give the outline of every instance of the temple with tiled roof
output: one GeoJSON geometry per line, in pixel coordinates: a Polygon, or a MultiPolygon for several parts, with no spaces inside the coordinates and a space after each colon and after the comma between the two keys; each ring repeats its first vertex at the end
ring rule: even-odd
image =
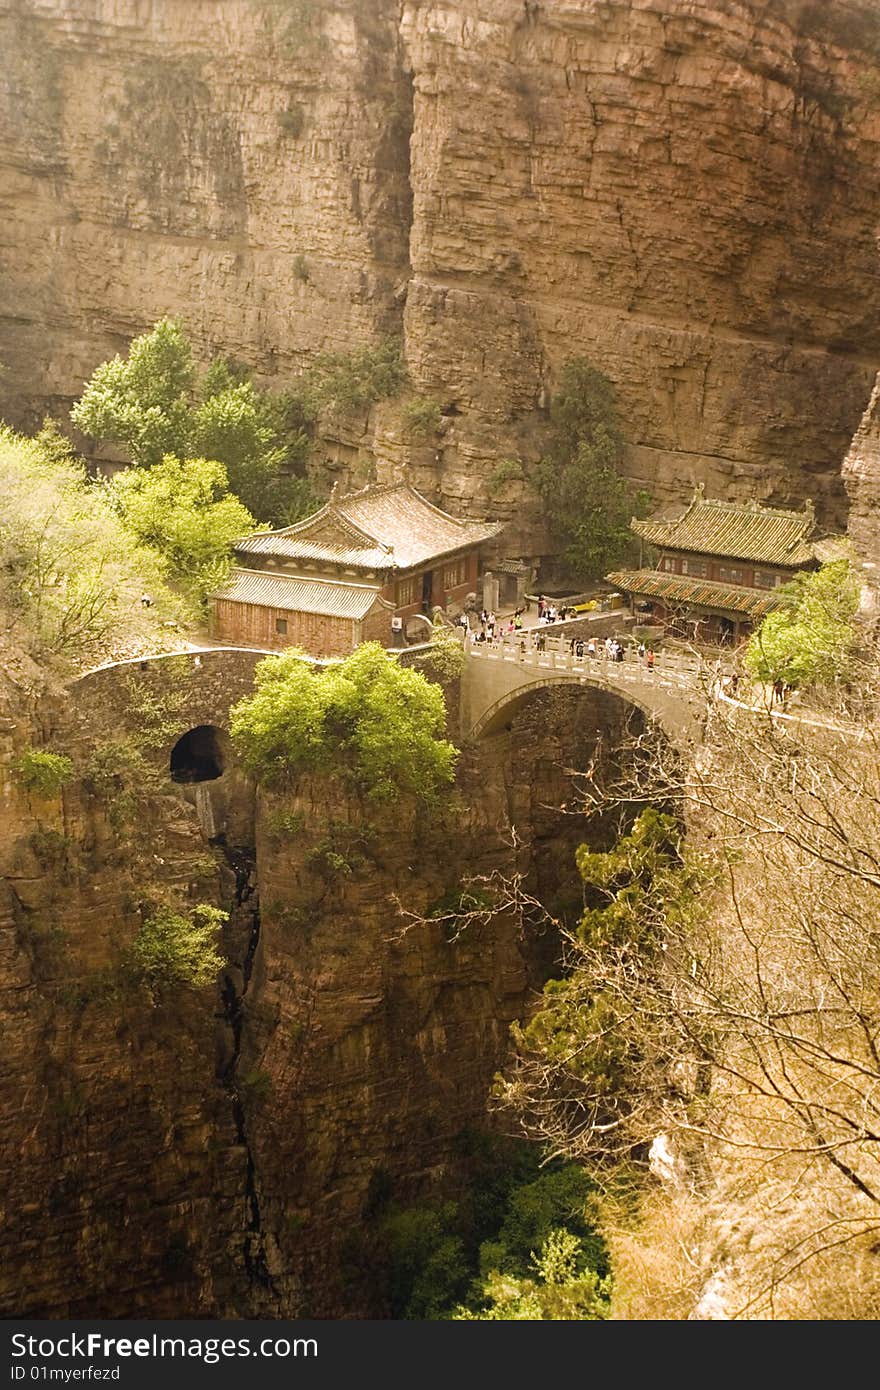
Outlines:
{"type": "Polygon", "coordinates": [[[799,511],[764,508],[756,502],[736,503],[707,499],[699,488],[688,506],[680,514],[632,521],[632,531],[658,553],[655,567],[613,572],[606,579],[629,596],[634,610],[648,622],[661,624],[682,635],[707,641],[736,641],[783,601],[778,590],[799,572],[818,567],[821,544],[814,536],[815,520],[811,502],[799,511]]]}
{"type": "Polygon", "coordinates": [[[233,546],[236,564],[226,585],[211,596],[211,629],[217,640],[263,647],[299,646],[316,656],[347,655],[362,641],[377,640],[389,646],[393,632],[417,614],[459,607],[477,587],[480,547],[503,528],[498,524],[458,519],[439,509],[406,483],[371,487],[337,498],[335,492],[319,511],[291,526],[246,537],[233,546]]]}

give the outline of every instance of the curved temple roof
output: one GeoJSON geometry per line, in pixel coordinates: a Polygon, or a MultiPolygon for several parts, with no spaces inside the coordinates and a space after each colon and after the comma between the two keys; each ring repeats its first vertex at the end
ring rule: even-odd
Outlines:
{"type": "Polygon", "coordinates": [[[502,524],[458,519],[439,509],[406,483],[370,488],[337,499],[333,497],[319,511],[292,526],[280,530],[255,534],[235,544],[235,551],[244,556],[251,554],[274,555],[285,560],[326,561],[336,565],[382,571],[409,569],[475,545],[499,534],[502,524]]]}
{"type": "Polygon", "coordinates": [[[258,571],[234,569],[226,585],[212,594],[210,598],[332,617],[363,619],[377,601],[382,607],[392,610],[394,606],[380,597],[376,587],[312,578],[307,579],[258,571]]]}
{"type": "Polygon", "coordinates": [[[706,499],[698,492],[682,515],[673,519],[653,518],[631,522],[634,532],[655,547],[793,567],[807,563],[814,558],[814,543],[810,541],[815,525],[813,507],[808,503],[802,512],[764,508],[756,504],[740,504],[706,499]]]}
{"type": "Polygon", "coordinates": [[[632,570],[611,573],[605,578],[619,589],[627,593],[657,599],[668,604],[680,603],[722,612],[742,614],[752,619],[762,618],[769,612],[781,606],[785,600],[774,592],[691,577],[674,575],[655,570],[632,570]]]}

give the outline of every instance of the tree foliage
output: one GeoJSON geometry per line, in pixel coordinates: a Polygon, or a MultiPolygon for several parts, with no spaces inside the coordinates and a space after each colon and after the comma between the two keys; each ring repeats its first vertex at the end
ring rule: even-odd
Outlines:
{"type": "Polygon", "coordinates": [[[644,491],[634,496],[619,471],[623,456],[623,437],[618,424],[613,385],[607,377],[582,358],[573,358],[563,368],[559,389],[551,403],[552,440],[548,454],[537,464],[532,477],[564,561],[575,577],[584,580],[597,579],[618,565],[632,547],[630,521],[634,512],[644,512],[649,500],[644,491]]]}
{"type": "Polygon", "coordinates": [[[176,912],[167,905],[159,906],[141,926],[127,954],[126,963],[131,974],[153,991],[165,986],[181,985],[197,988],[212,985],[224,963],[217,946],[219,931],[228,914],[208,904],[198,904],[187,914],[176,912]]]}
{"type": "Polygon", "coordinates": [[[178,583],[199,602],[228,577],[232,541],[255,530],[255,521],[244,505],[228,489],[226,470],[221,463],[205,459],[182,459],[169,455],[150,469],[129,469],[116,476],[107,490],[112,505],[130,532],[142,543],[160,553],[167,578],[178,583]]]}
{"type": "Polygon", "coordinates": [[[127,357],[116,356],[96,369],[70,414],[75,425],[93,439],[122,444],[136,467],[154,467],[170,454],[180,459],[209,458],[225,465],[231,489],[260,521],[288,523],[310,508],[314,499],[302,476],[308,454],[307,407],[290,396],[277,395],[258,389],[243,370],[217,358],[200,378],[193,360],[192,348],[179,320],[165,318],[131,343],[127,357]]]}
{"type": "Polygon", "coordinates": [[[13,769],[18,779],[27,790],[46,797],[56,795],[72,775],[72,762],[66,755],[54,754],[47,750],[28,748],[14,762],[13,769]]]}
{"type": "Polygon", "coordinates": [[[569,974],[546,983],[542,1006],[525,1027],[513,1026],[519,1060],[509,1076],[498,1084],[498,1096],[525,1114],[534,1105],[536,1133],[545,1138],[539,1111],[544,1104],[557,1118],[568,1115],[580,1134],[579,1158],[627,1158],[633,1145],[633,1111],[652,1107],[668,1088],[662,1030],[655,1035],[646,1016],[632,1010],[630,995],[621,996],[619,979],[647,982],[663,964],[666,939],[695,911],[704,880],[680,859],[681,830],[673,817],[650,807],[642,811],[611,851],[596,852],[582,845],[576,859],[589,902],[569,943],[569,974]]]}
{"type": "Polygon", "coordinates": [[[375,1279],[384,1285],[392,1318],[469,1320],[595,1318],[607,1316],[609,1280],[606,1246],[595,1231],[594,1184],[579,1165],[554,1163],[541,1169],[541,1150],[529,1145],[502,1146],[496,1141],[472,1170],[459,1200],[401,1208],[391,1201],[378,1212],[371,1261],[375,1279]]]}
{"type": "Polygon", "coordinates": [[[451,681],[461,677],[465,664],[465,652],[460,629],[450,627],[441,621],[435,621],[430,635],[431,650],[416,658],[419,665],[440,681],[451,681]]]}
{"type": "Polygon", "coordinates": [[[793,688],[827,685],[846,675],[850,659],[859,638],[854,621],[859,605],[859,582],[848,562],[840,560],[822,566],[817,572],[798,575],[778,592],[785,598],[785,606],[768,614],[750,638],[745,655],[745,666],[756,679],[769,682],[782,681],[793,688]]]}
{"type": "Polygon", "coordinates": [[[178,610],[162,579],[157,557],[135,540],[115,514],[103,490],[88,481],[83,467],[49,442],[45,433],[31,441],[0,427],[0,494],[4,498],[0,525],[0,601],[19,636],[39,650],[73,662],[145,640],[158,645],[158,622],[178,610]],[[141,608],[140,597],[146,587],[155,600],[148,612],[141,608]]]}
{"type": "Polygon", "coordinates": [[[446,714],[442,691],[417,672],[402,667],[376,643],[366,643],[341,663],[317,672],[295,648],[266,659],[257,666],[255,692],[232,710],[231,734],[246,767],[268,785],[279,785],[302,771],[337,771],[374,799],[388,801],[406,793],[430,802],[453,777],[457,752],[444,737],[446,714]]]}
{"type": "Polygon", "coordinates": [[[551,1229],[544,1238],[538,1251],[531,1255],[529,1274],[517,1276],[494,1268],[484,1277],[477,1307],[462,1305],[452,1314],[453,1320],[600,1320],[608,1317],[611,1280],[583,1267],[581,1242],[569,1231],[562,1227],[551,1229]]]}

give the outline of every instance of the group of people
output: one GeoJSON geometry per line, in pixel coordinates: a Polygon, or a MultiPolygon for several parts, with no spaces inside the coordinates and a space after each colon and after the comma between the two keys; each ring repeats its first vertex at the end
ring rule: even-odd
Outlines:
{"type": "MultiPolygon", "coordinates": [[[[499,621],[494,611],[483,609],[479,615],[479,627],[475,634],[474,640],[480,642],[491,641],[508,636],[512,636],[523,629],[523,609],[519,609],[504,623],[499,621]]],[[[471,630],[467,615],[463,613],[458,621],[465,627],[467,631],[471,630]]]]}
{"type": "MultiPolygon", "coordinates": [[[[610,636],[606,637],[601,647],[597,646],[596,640],[592,638],[585,641],[581,635],[570,638],[569,649],[571,655],[581,658],[585,655],[589,658],[596,658],[602,653],[607,661],[624,662],[626,655],[626,648],[618,639],[610,636]]],[[[644,643],[640,643],[636,650],[637,659],[644,662],[648,669],[653,669],[655,662],[655,655],[652,649],[646,649],[644,643]]],[[[537,645],[539,650],[543,650],[543,641],[539,637],[537,645]]]]}
{"type": "Polygon", "coordinates": [[[557,621],[562,621],[574,611],[572,607],[564,605],[557,606],[543,595],[539,595],[537,610],[539,623],[553,623],[557,621]]]}
{"type": "MultiPolygon", "coordinates": [[[[618,639],[610,636],[603,640],[576,634],[568,639],[568,648],[571,655],[580,659],[584,658],[597,659],[601,657],[608,661],[623,662],[626,658],[626,648],[618,639]]],[[[480,643],[504,640],[523,631],[522,610],[518,611],[504,623],[499,622],[494,612],[483,610],[479,618],[479,628],[474,634],[474,641],[480,643]]],[[[533,642],[535,650],[540,653],[546,651],[547,635],[543,627],[528,633],[522,632],[520,647],[524,654],[528,640],[533,642]]],[[[635,657],[649,669],[653,669],[655,664],[655,652],[640,642],[635,651],[635,657]]]]}

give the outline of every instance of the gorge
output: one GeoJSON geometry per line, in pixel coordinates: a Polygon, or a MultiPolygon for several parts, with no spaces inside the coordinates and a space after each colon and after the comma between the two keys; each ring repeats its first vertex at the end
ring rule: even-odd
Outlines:
{"type": "MultiPolygon", "coordinates": [[[[290,390],[323,355],[399,340],[408,378],[402,391],[352,409],[320,412],[308,472],[317,489],[404,478],[451,514],[506,522],[495,558],[549,556],[553,544],[528,472],[546,449],[550,402],[566,361],[581,356],[606,372],[617,394],[625,476],[661,506],[686,499],[700,482],[713,497],[795,507],[813,498],[823,531],[849,531],[868,573],[877,563],[880,472],[877,224],[880,217],[880,12],[871,0],[120,0],[0,0],[0,352],[1,417],[24,432],[55,416],[93,465],[125,461],[70,429],[69,409],[96,367],[163,316],[180,316],[202,365],[222,354],[275,392],[290,390]]],[[[247,776],[229,740],[229,709],[250,690],[259,651],[195,652],[127,662],[83,677],[41,661],[12,614],[0,633],[0,1010],[5,1028],[0,1107],[5,1144],[0,1307],[6,1317],[389,1317],[389,1299],[357,1240],[373,1221],[378,1193],[402,1205],[461,1193],[468,1181],[467,1136],[505,1131],[490,1092],[510,1053],[510,1027],[527,1017],[563,954],[558,936],[500,912],[458,934],[452,925],[464,882],[511,872],[569,926],[585,906],[574,857],[585,827],[574,808],[573,775],[590,766],[600,786],[619,773],[627,734],[646,727],[632,692],[533,681],[519,703],[487,681],[479,707],[458,725],[459,689],[447,680],[451,735],[462,744],[454,789],[431,811],[409,796],[378,807],[333,773],[307,773],[279,792],[247,776]],[[123,967],[148,905],[152,912],[221,909],[223,970],[215,988],[132,990],[123,967]],[[31,747],[70,759],[70,776],[54,792],[25,787],[17,768],[31,747]]],[[[591,848],[610,846],[622,826],[611,814],[590,824],[591,848]]]]}

